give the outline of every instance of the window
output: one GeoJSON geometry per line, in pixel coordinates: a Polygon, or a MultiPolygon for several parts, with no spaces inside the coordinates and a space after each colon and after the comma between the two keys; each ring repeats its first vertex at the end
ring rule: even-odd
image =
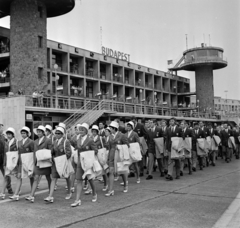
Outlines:
{"type": "Polygon", "coordinates": [[[43,8],[40,6],[38,6],[38,11],[40,19],[41,18],[43,18],[43,8]]]}
{"type": "Polygon", "coordinates": [[[107,93],[107,85],[105,84],[101,84],[101,91],[103,95],[107,93]]]}
{"type": "Polygon", "coordinates": [[[43,68],[40,68],[39,66],[38,71],[38,79],[42,79],[43,73],[43,68]]]}
{"type": "Polygon", "coordinates": [[[93,98],[93,82],[91,82],[87,81],[86,94],[87,97],[92,98],[93,98]]]}
{"type": "Polygon", "coordinates": [[[47,75],[48,84],[50,84],[50,72],[48,72],[47,75]]]}
{"type": "Polygon", "coordinates": [[[42,48],[43,45],[42,42],[43,39],[42,36],[38,36],[38,47],[41,48],[42,48]]]}

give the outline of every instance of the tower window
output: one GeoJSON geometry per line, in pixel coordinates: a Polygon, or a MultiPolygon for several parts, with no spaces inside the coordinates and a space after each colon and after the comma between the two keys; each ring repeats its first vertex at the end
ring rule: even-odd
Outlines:
{"type": "Polygon", "coordinates": [[[43,68],[39,67],[38,70],[38,79],[42,79],[43,75],[43,68]]]}
{"type": "Polygon", "coordinates": [[[43,18],[43,8],[40,6],[38,6],[38,11],[40,19],[41,18],[43,18]]]}
{"type": "Polygon", "coordinates": [[[42,45],[43,37],[42,36],[38,36],[38,47],[41,48],[42,48],[43,44],[42,45]]]}

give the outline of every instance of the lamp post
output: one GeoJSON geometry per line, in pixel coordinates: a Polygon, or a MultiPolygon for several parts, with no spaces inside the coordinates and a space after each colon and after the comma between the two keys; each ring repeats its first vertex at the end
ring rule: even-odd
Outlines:
{"type": "Polygon", "coordinates": [[[143,90],[141,89],[138,91],[140,92],[140,96],[141,108],[141,112],[140,112],[142,115],[142,94],[143,90]]]}
{"type": "Polygon", "coordinates": [[[54,64],[55,76],[55,82],[56,86],[55,84],[56,90],[56,102],[55,103],[57,109],[58,107],[58,98],[57,89],[59,77],[57,74],[58,65],[56,64],[54,64]]]}

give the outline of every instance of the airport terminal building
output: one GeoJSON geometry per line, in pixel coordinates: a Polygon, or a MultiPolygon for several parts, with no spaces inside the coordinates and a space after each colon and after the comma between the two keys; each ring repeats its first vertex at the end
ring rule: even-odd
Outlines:
{"type": "MultiPolygon", "coordinates": [[[[120,56],[114,56],[114,51],[110,49],[103,47],[103,53],[97,53],[54,41],[47,40],[47,66],[39,65],[38,70],[38,78],[47,77],[47,83],[43,91],[35,88],[25,90],[19,86],[18,91],[13,93],[11,85],[16,84],[9,71],[10,57],[11,53],[10,46],[10,30],[0,26],[0,93],[1,97],[17,96],[24,97],[23,107],[27,124],[31,129],[40,124],[48,124],[55,125],[86,105],[91,103],[92,108],[100,101],[104,99],[112,102],[110,113],[103,113],[103,117],[112,115],[123,116],[141,115],[145,117],[149,115],[159,115],[166,116],[183,114],[193,109],[190,106],[190,80],[183,77],[133,63],[129,61],[129,56],[120,53],[120,56]]],[[[39,37],[37,45],[40,50],[43,47],[41,37],[39,37]]]]}

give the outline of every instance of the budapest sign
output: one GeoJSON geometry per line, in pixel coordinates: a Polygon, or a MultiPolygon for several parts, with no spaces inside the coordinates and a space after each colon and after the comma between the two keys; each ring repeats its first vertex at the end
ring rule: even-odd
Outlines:
{"type": "Polygon", "coordinates": [[[106,56],[112,57],[117,59],[125,61],[130,62],[130,55],[122,52],[116,51],[106,47],[102,46],[102,54],[106,56]]]}

